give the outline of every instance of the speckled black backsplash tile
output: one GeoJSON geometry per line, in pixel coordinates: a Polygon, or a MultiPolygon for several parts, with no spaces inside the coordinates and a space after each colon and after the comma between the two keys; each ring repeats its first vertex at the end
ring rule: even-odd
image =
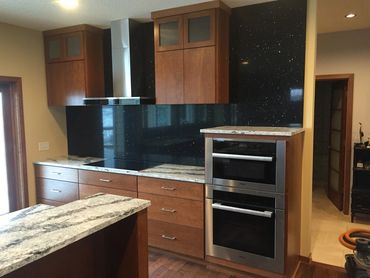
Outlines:
{"type": "MultiPolygon", "coordinates": [[[[304,73],[306,15],[306,0],[282,0],[274,2],[237,8],[232,10],[230,22],[230,101],[234,103],[247,103],[255,110],[253,114],[257,114],[259,119],[271,117],[275,119],[273,124],[278,126],[290,123],[302,123],[303,113],[303,95],[304,73]]],[[[267,125],[272,123],[268,120],[261,122],[267,125]]]]}
{"type": "Polygon", "coordinates": [[[198,131],[202,128],[224,125],[301,126],[303,117],[303,95],[306,9],[306,0],[281,0],[274,2],[232,9],[230,29],[230,100],[232,104],[226,105],[152,105],[130,106],[91,106],[67,107],[68,150],[70,154],[85,156],[112,157],[159,162],[199,165],[204,164],[204,138],[198,131]]]}

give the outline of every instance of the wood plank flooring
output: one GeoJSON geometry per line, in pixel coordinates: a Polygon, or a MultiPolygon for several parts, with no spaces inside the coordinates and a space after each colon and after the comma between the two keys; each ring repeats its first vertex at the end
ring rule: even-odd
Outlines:
{"type": "MultiPolygon", "coordinates": [[[[149,277],[152,278],[260,278],[262,277],[242,273],[225,268],[214,266],[194,260],[186,260],[181,257],[175,256],[169,254],[150,250],[149,257],[149,277]]],[[[301,263],[300,267],[295,278],[343,278],[347,277],[344,269],[324,265],[315,263],[307,264],[309,263],[301,263]]]]}
{"type": "Polygon", "coordinates": [[[301,263],[297,274],[295,277],[296,278],[346,278],[347,276],[344,269],[341,269],[337,267],[331,266],[327,266],[317,263],[310,263],[312,264],[305,263],[301,263]]]}

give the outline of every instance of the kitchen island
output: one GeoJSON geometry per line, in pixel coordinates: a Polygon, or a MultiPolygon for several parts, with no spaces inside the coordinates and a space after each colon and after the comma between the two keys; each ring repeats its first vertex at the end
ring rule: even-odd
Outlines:
{"type": "Polygon", "coordinates": [[[148,277],[147,213],[146,208],[150,206],[150,201],[106,194],[97,194],[90,197],[57,207],[38,205],[5,215],[0,217],[0,277],[12,278],[25,277],[80,277],[98,278],[109,277],[148,277]]]}

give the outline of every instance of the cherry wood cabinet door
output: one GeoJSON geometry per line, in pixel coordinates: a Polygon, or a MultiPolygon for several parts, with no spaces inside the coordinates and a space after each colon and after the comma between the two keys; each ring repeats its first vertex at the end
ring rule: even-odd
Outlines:
{"type": "Polygon", "coordinates": [[[215,77],[216,73],[215,64],[215,47],[202,47],[200,48],[184,49],[184,102],[188,104],[205,103],[216,103],[216,82],[215,77]]]}
{"type": "Polygon", "coordinates": [[[47,80],[48,102],[49,106],[79,105],[83,104],[83,100],[82,100],[85,95],[85,78],[84,61],[70,61],[72,62],[53,63],[47,64],[47,80]]]}
{"type": "Polygon", "coordinates": [[[156,52],[155,57],[156,60],[155,65],[156,103],[159,104],[180,104],[184,103],[184,93],[183,86],[184,78],[183,74],[184,70],[183,63],[184,65],[184,55],[183,50],[173,50],[175,51],[156,52]]]}

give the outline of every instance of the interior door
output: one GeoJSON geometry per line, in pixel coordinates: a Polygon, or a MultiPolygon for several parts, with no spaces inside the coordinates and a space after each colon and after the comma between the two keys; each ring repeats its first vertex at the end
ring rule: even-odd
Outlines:
{"type": "Polygon", "coordinates": [[[344,104],[347,87],[345,81],[344,80],[333,82],[331,93],[330,114],[329,150],[328,189],[327,191],[328,197],[339,210],[343,210],[343,198],[344,176],[344,147],[345,125],[346,105],[344,104]]]}

